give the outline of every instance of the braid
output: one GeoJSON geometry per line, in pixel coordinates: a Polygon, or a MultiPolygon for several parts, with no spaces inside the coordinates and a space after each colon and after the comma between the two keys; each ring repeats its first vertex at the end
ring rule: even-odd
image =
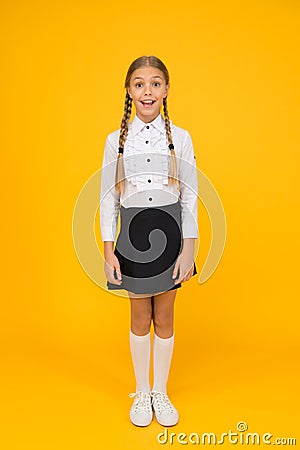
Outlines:
{"type": "Polygon", "coordinates": [[[165,126],[169,144],[170,152],[170,162],[169,177],[169,181],[174,184],[175,182],[178,186],[178,178],[177,165],[176,156],[174,151],[174,147],[172,139],[171,129],[167,106],[167,98],[164,98],[163,101],[164,112],[165,126]]]}
{"type": "Polygon", "coordinates": [[[124,191],[124,184],[125,172],[124,172],[123,151],[127,135],[128,135],[128,129],[129,121],[131,116],[132,104],[132,99],[126,91],[124,110],[124,114],[121,123],[119,141],[119,150],[117,162],[116,166],[115,181],[115,187],[116,191],[120,194],[124,191]]]}

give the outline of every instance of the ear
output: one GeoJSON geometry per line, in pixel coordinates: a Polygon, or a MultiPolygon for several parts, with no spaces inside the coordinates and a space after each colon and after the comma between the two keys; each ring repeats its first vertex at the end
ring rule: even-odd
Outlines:
{"type": "Polygon", "coordinates": [[[167,98],[168,93],[170,86],[170,84],[169,84],[167,85],[166,86],[166,91],[164,97],[165,98],[167,98]]]}
{"type": "Polygon", "coordinates": [[[128,87],[127,92],[131,99],[132,99],[132,97],[129,91],[129,89],[128,87]]]}

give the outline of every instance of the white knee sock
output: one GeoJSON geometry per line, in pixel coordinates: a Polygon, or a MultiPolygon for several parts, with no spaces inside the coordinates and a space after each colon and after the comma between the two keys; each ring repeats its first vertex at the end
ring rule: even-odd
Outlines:
{"type": "Polygon", "coordinates": [[[150,392],[149,376],[150,360],[150,331],[148,334],[141,336],[135,334],[130,330],[130,346],[132,358],[136,381],[136,392],[140,390],[146,392],[150,392]]]}
{"type": "Polygon", "coordinates": [[[154,375],[154,381],[153,390],[154,390],[166,393],[166,386],[168,378],[171,361],[173,352],[174,342],[174,334],[169,338],[161,338],[154,333],[153,346],[153,353],[154,375]]]}

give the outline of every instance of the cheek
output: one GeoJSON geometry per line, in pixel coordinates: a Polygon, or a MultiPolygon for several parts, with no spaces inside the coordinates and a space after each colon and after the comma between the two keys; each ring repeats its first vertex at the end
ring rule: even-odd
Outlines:
{"type": "Polygon", "coordinates": [[[132,91],[131,89],[131,94],[133,98],[134,99],[138,100],[140,96],[140,91],[139,91],[135,89],[133,89],[132,91]]]}
{"type": "Polygon", "coordinates": [[[135,93],[131,91],[130,94],[132,99],[135,104],[136,101],[136,97],[135,93]]]}
{"type": "Polygon", "coordinates": [[[160,97],[163,98],[167,93],[166,89],[162,89],[160,93],[160,97]]]}
{"type": "Polygon", "coordinates": [[[136,108],[137,107],[141,105],[141,103],[139,101],[139,99],[133,96],[133,102],[136,108]]]}
{"type": "Polygon", "coordinates": [[[164,92],[160,93],[160,94],[158,98],[160,103],[162,103],[164,96],[164,92]]]}

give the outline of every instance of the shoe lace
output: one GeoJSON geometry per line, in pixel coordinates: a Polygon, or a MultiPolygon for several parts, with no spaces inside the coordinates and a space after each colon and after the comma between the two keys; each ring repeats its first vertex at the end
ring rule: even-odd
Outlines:
{"type": "Polygon", "coordinates": [[[128,397],[135,397],[136,395],[136,399],[134,407],[134,412],[139,412],[144,411],[151,412],[151,398],[149,393],[141,391],[137,391],[139,392],[130,393],[128,397]]]}
{"type": "Polygon", "coordinates": [[[155,401],[155,405],[157,409],[159,414],[164,411],[167,411],[171,413],[175,413],[175,409],[168,397],[169,396],[165,393],[156,391],[152,391],[150,395],[151,395],[152,399],[152,405],[155,401]]]}

